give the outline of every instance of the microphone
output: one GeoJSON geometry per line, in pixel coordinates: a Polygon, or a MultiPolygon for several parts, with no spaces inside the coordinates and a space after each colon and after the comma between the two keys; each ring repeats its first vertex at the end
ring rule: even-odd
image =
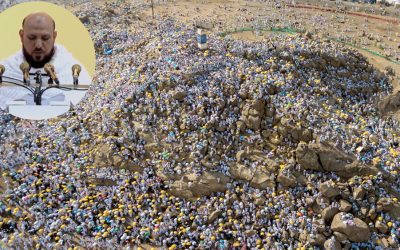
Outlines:
{"type": "Polygon", "coordinates": [[[25,84],[29,85],[30,83],[29,72],[31,67],[30,66],[27,62],[24,62],[20,64],[20,68],[23,73],[23,80],[25,84]]]}
{"type": "Polygon", "coordinates": [[[72,66],[73,83],[74,85],[78,85],[78,81],[79,75],[81,71],[81,66],[77,64],[76,64],[72,66]]]}
{"type": "Polygon", "coordinates": [[[54,66],[52,64],[48,63],[47,62],[44,66],[44,69],[46,72],[54,82],[58,85],[60,84],[55,72],[54,66]]]}
{"type": "Polygon", "coordinates": [[[2,82],[2,76],[5,71],[5,67],[4,66],[0,64],[0,85],[2,82]]]}

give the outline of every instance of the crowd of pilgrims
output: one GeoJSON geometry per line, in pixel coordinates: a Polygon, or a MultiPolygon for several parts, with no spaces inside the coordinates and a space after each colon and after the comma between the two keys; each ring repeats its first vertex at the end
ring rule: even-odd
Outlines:
{"type": "MultiPolygon", "coordinates": [[[[97,71],[91,88],[83,100],[71,111],[58,118],[45,121],[23,121],[0,110],[0,167],[1,171],[0,220],[0,247],[33,249],[76,248],[108,248],[136,246],[143,244],[172,249],[210,249],[253,248],[302,249],[311,245],[300,235],[309,235],[312,239],[318,233],[314,222],[321,218],[307,205],[307,198],[318,199],[321,195],[318,189],[300,185],[290,188],[275,187],[260,190],[243,181],[232,179],[227,185],[226,191],[188,200],[169,193],[170,181],[159,176],[180,176],[192,173],[199,175],[209,170],[199,162],[208,154],[221,156],[212,170],[228,176],[230,163],[236,161],[236,153],[263,140],[262,131],[278,133],[272,117],[263,119],[257,129],[239,129],[237,124],[241,117],[240,106],[248,100],[263,100],[276,116],[285,117],[300,126],[311,129],[317,141],[330,141],[346,153],[356,155],[357,159],[365,164],[373,164],[392,177],[391,188],[400,192],[399,122],[395,119],[379,117],[375,102],[392,91],[388,78],[368,64],[359,54],[336,43],[283,34],[274,35],[261,42],[246,42],[209,35],[208,50],[199,50],[196,45],[196,28],[169,18],[153,26],[131,29],[127,28],[122,14],[130,9],[121,2],[106,5],[122,13],[121,17],[113,17],[111,22],[104,7],[91,3],[81,4],[76,14],[87,14],[95,18],[86,24],[97,48],[97,71]],[[119,156],[136,168],[121,169],[113,163],[95,162],[104,144],[108,146],[114,156],[119,156]],[[163,148],[163,152],[146,150],[144,134],[163,148]],[[183,152],[194,152],[193,157],[179,158],[183,152]],[[339,58],[339,66],[328,63],[333,58],[339,58]],[[324,55],[326,60],[323,66],[319,63],[324,55]],[[357,63],[358,67],[352,67],[350,63],[357,63]]],[[[299,143],[284,137],[282,143],[273,150],[264,148],[264,153],[280,164],[282,172],[300,171],[314,187],[327,180],[343,182],[335,173],[302,170],[290,161],[290,153],[299,143]]],[[[400,220],[380,211],[379,219],[391,225],[388,232],[398,244],[400,220]]],[[[347,242],[349,246],[356,248],[375,248],[379,233],[374,232],[366,243],[347,242]]],[[[362,177],[359,184],[376,186],[383,181],[381,175],[362,177]]],[[[375,196],[393,198],[385,189],[377,188],[375,196]]],[[[250,168],[262,162],[246,162],[250,168]]],[[[0,9],[6,9],[8,2],[4,2],[0,9]]],[[[354,214],[359,205],[354,201],[354,214]]]]}

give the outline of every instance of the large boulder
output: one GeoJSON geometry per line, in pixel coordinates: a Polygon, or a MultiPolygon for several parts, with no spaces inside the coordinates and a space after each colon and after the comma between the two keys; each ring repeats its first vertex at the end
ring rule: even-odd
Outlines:
{"type": "Polygon", "coordinates": [[[265,189],[269,187],[270,188],[275,186],[275,174],[269,172],[266,168],[267,167],[259,166],[255,169],[252,169],[242,164],[235,163],[230,165],[230,167],[229,171],[232,178],[249,182],[252,187],[260,189],[265,189]]]}
{"type": "Polygon", "coordinates": [[[390,95],[384,98],[379,102],[378,106],[379,110],[382,114],[386,114],[391,112],[396,111],[400,109],[400,91],[397,92],[397,93],[390,95]]]}
{"type": "Polygon", "coordinates": [[[289,174],[283,174],[285,173],[281,172],[278,174],[277,181],[280,183],[285,187],[292,187],[296,186],[297,181],[295,176],[293,174],[287,173],[289,174]]]}
{"type": "Polygon", "coordinates": [[[245,124],[247,128],[254,130],[259,130],[261,127],[261,122],[264,115],[265,109],[265,101],[261,99],[259,100],[255,100],[249,101],[244,105],[240,119],[245,124]]]}
{"type": "Polygon", "coordinates": [[[345,178],[350,178],[356,175],[360,176],[373,175],[378,173],[378,169],[376,167],[370,166],[365,165],[358,161],[354,155],[350,155],[340,150],[330,143],[308,143],[300,142],[296,150],[296,160],[299,165],[304,169],[309,169],[321,171],[325,171],[334,172],[338,175],[345,178]]]}
{"type": "Polygon", "coordinates": [[[170,193],[176,196],[189,199],[190,200],[194,200],[199,197],[210,195],[214,192],[224,192],[226,189],[226,185],[230,179],[228,177],[220,173],[210,172],[203,172],[203,174],[199,176],[195,174],[189,174],[185,175],[179,180],[173,182],[170,186],[170,193]]]}
{"type": "Polygon", "coordinates": [[[357,218],[352,218],[354,217],[350,214],[345,213],[341,212],[341,213],[336,214],[333,219],[331,225],[331,230],[333,231],[342,233],[346,235],[350,241],[357,242],[366,242],[370,239],[371,233],[369,229],[367,224],[363,221],[357,218]]]}
{"type": "Polygon", "coordinates": [[[322,196],[329,198],[331,198],[335,197],[340,194],[340,190],[339,189],[334,182],[330,181],[327,181],[320,184],[319,190],[322,196]]]}
{"type": "Polygon", "coordinates": [[[296,160],[299,165],[304,169],[317,170],[322,171],[323,169],[319,161],[318,155],[316,151],[312,148],[311,149],[310,145],[304,142],[300,142],[296,150],[296,160]]]}

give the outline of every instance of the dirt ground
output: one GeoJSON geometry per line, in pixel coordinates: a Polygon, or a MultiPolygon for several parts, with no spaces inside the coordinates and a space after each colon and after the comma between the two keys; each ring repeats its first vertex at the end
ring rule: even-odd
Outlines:
{"type": "MultiPolygon", "coordinates": [[[[400,74],[400,18],[392,18],[391,14],[396,15],[400,9],[392,7],[383,7],[379,5],[357,4],[349,2],[341,2],[337,8],[347,9],[349,13],[335,13],[321,9],[307,9],[300,7],[265,2],[202,0],[204,1],[194,0],[178,0],[176,1],[160,1],[155,4],[154,10],[155,16],[166,17],[172,16],[186,23],[198,24],[208,27],[210,32],[221,32],[233,30],[237,28],[250,28],[258,25],[262,28],[279,27],[290,27],[309,32],[320,37],[329,38],[344,43],[351,43],[379,69],[384,70],[388,65],[395,70],[397,77],[393,83],[395,92],[400,89],[400,82],[398,78],[400,74]],[[367,49],[381,54],[387,58],[379,57],[363,49],[367,49]],[[380,15],[382,12],[391,13],[384,16],[370,14],[373,12],[380,15]],[[366,16],[358,16],[352,12],[357,12],[366,16]],[[270,26],[265,25],[269,20],[270,26]]],[[[257,35],[251,31],[244,32],[233,34],[233,38],[248,40],[262,40],[262,36],[268,36],[268,31],[257,35]]],[[[308,4],[312,4],[317,7],[325,8],[338,6],[330,1],[297,1],[298,6],[308,4]]],[[[150,5],[138,14],[145,20],[150,19],[152,14],[150,5]]]]}
{"type": "MultiPolygon", "coordinates": [[[[342,43],[357,50],[367,58],[378,69],[384,72],[386,67],[391,67],[396,74],[392,81],[393,87],[393,94],[400,90],[400,8],[391,6],[363,4],[341,1],[320,1],[310,0],[291,2],[286,5],[281,1],[272,2],[250,1],[190,0],[178,0],[174,1],[155,1],[154,13],[156,18],[161,17],[165,18],[172,16],[185,23],[206,27],[212,33],[219,33],[244,28],[252,28],[259,31],[248,31],[231,33],[232,38],[255,41],[260,41],[272,32],[261,31],[275,27],[279,28],[290,27],[305,32],[310,32],[314,37],[327,38],[335,42],[342,43]]],[[[151,20],[153,15],[149,4],[137,14],[144,20],[151,20]]],[[[400,110],[392,114],[394,118],[400,120],[400,110]]]]}

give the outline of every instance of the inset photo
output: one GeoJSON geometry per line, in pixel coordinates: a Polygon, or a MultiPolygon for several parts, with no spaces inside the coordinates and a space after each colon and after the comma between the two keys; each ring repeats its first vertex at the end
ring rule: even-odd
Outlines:
{"type": "Polygon", "coordinates": [[[15,116],[25,119],[40,120],[53,118],[63,114],[79,103],[89,89],[95,70],[96,56],[93,42],[88,31],[78,18],[67,10],[57,5],[45,2],[28,2],[16,5],[0,13],[0,27],[2,34],[0,45],[0,108],[15,116]]]}

